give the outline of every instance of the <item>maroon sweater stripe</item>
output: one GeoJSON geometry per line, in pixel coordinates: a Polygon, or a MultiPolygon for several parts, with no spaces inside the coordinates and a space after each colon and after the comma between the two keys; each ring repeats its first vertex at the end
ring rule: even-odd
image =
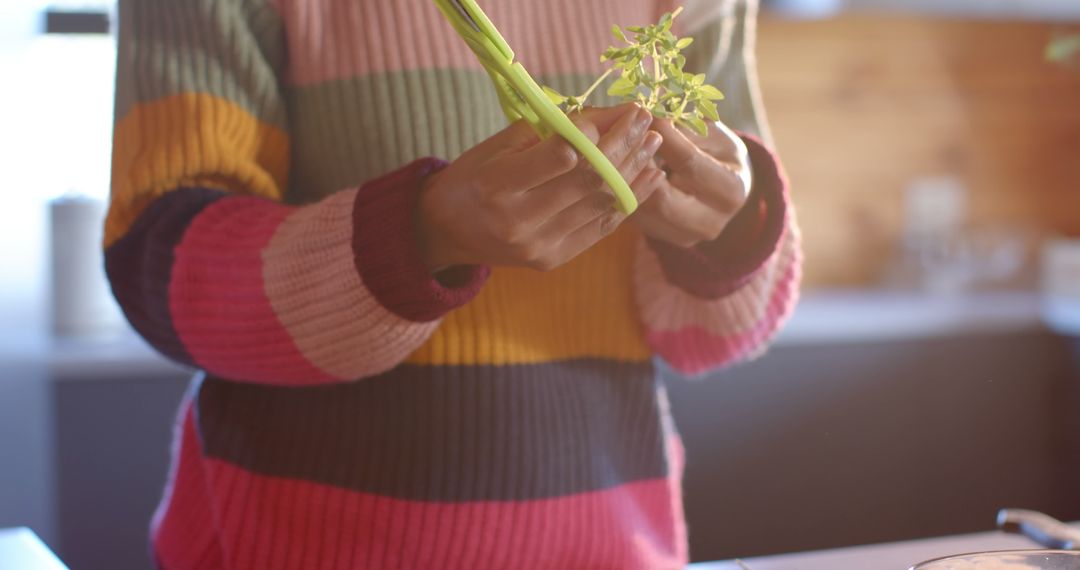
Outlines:
{"type": "Polygon", "coordinates": [[[174,252],[193,219],[208,206],[226,196],[220,191],[198,188],[183,188],[168,193],[153,201],[141,214],[128,232],[105,251],[105,267],[115,296],[133,327],[153,346],[170,358],[189,366],[194,365],[193,359],[180,339],[171,316],[168,293],[175,259],[174,252]]]}
{"type": "Polygon", "coordinates": [[[488,266],[464,266],[454,267],[440,273],[438,279],[433,279],[430,270],[423,262],[415,237],[415,214],[424,178],[447,166],[447,162],[428,156],[381,177],[377,182],[360,188],[355,201],[353,246],[357,269],[364,278],[366,287],[382,305],[405,319],[417,322],[429,322],[442,317],[447,311],[460,306],[474,298],[491,271],[488,266]],[[413,191],[386,192],[386,189],[408,188],[413,191]]]}
{"type": "Polygon", "coordinates": [[[299,388],[244,384],[209,378],[202,383],[198,398],[199,430],[206,455],[265,475],[318,482],[343,488],[410,500],[450,502],[538,499],[606,489],[631,481],[661,478],[668,474],[653,367],[650,363],[624,364],[596,359],[531,365],[427,367],[405,365],[380,376],[353,383],[299,388]]]}

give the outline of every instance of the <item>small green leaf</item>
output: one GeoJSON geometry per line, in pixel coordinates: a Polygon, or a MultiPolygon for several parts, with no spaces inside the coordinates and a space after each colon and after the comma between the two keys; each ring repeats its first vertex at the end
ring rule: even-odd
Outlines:
{"type": "Polygon", "coordinates": [[[627,30],[631,32],[640,34],[645,32],[645,28],[638,26],[629,26],[628,25],[627,30]]]}
{"type": "Polygon", "coordinates": [[[557,106],[567,102],[568,98],[550,87],[546,86],[543,86],[542,89],[545,94],[551,102],[557,106]]]}
{"type": "Polygon", "coordinates": [[[726,96],[717,88],[708,84],[700,85],[699,92],[704,100],[723,100],[726,96]]]}
{"type": "Polygon", "coordinates": [[[691,81],[691,85],[695,86],[702,86],[705,82],[706,78],[704,74],[696,74],[698,75],[693,75],[691,81]]]}
{"type": "Polygon", "coordinates": [[[708,129],[707,125],[704,120],[699,117],[694,116],[687,119],[686,121],[689,125],[698,135],[703,136],[708,136],[708,129]]]}
{"type": "Polygon", "coordinates": [[[628,41],[623,31],[617,24],[612,27],[612,33],[615,37],[621,41],[626,42],[628,41]]]}
{"type": "Polygon", "coordinates": [[[696,102],[697,107],[705,117],[712,121],[720,121],[717,105],[713,102],[707,99],[696,102]]]}
{"type": "Polygon", "coordinates": [[[689,37],[679,39],[675,45],[677,49],[681,50],[686,48],[692,44],[695,38],[689,37]]]}
{"type": "Polygon", "coordinates": [[[625,77],[619,77],[609,88],[607,92],[609,95],[617,97],[624,97],[633,93],[637,86],[634,82],[625,77]]]}

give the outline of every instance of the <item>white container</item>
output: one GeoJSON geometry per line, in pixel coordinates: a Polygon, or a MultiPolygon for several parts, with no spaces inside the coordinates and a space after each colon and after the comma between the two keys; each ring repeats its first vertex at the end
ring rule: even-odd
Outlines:
{"type": "Polygon", "coordinates": [[[52,331],[58,336],[96,336],[116,332],[120,327],[122,318],[107,282],[102,249],[103,222],[105,214],[105,205],[103,201],[82,196],[67,196],[50,202],[50,297],[52,331]]]}
{"type": "Polygon", "coordinates": [[[1043,297],[1043,313],[1048,326],[1059,333],[1080,337],[1080,239],[1059,238],[1048,241],[1042,248],[1041,261],[1041,289],[1043,297]]]}

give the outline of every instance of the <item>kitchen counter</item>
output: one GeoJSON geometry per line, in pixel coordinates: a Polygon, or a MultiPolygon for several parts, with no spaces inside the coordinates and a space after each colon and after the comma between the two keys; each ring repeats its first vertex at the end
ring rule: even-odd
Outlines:
{"type": "MultiPolygon", "coordinates": [[[[1038,547],[1026,538],[994,531],[990,532],[872,545],[745,559],[741,567],[737,561],[728,561],[693,564],[687,570],[790,570],[866,570],[887,569],[904,570],[916,563],[936,558],[966,553],[995,550],[1033,549],[1038,547]]],[[[1076,528],[1080,529],[1080,524],[1073,524],[1076,528]]]]}
{"type": "MultiPolygon", "coordinates": [[[[873,342],[933,338],[972,334],[1028,332],[1045,329],[1040,297],[1032,292],[988,293],[963,296],[936,296],[876,291],[833,291],[807,293],[800,302],[794,315],[776,340],[777,346],[873,342]]],[[[16,364],[46,366],[55,379],[105,378],[118,374],[125,375],[175,372],[183,369],[162,357],[127,327],[100,338],[53,339],[43,328],[41,319],[31,324],[9,321],[0,324],[0,367],[16,364]]]]}
{"type": "Polygon", "coordinates": [[[981,293],[955,296],[867,290],[839,290],[808,293],[801,300],[794,315],[777,339],[778,344],[803,344],[882,341],[940,337],[983,332],[1027,332],[1044,328],[1040,295],[1030,292],[981,293]]]}

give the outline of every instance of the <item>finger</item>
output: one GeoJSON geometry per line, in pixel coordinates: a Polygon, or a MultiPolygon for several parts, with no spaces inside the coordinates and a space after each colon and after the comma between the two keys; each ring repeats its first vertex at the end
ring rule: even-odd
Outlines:
{"type": "Polygon", "coordinates": [[[634,221],[642,231],[651,238],[679,247],[690,248],[702,242],[696,236],[661,219],[656,217],[642,216],[635,216],[634,221]]]}
{"type": "Polygon", "coordinates": [[[645,204],[651,198],[652,194],[659,190],[661,186],[667,184],[667,179],[666,174],[653,163],[650,163],[637,177],[630,185],[637,199],[639,204],[645,204]]]}
{"type": "Polygon", "coordinates": [[[572,259],[593,246],[604,238],[612,234],[628,217],[612,207],[610,198],[608,198],[607,206],[600,213],[578,228],[565,236],[559,243],[558,247],[560,256],[564,259],[572,259]]]}
{"type": "Polygon", "coordinates": [[[497,156],[487,161],[479,174],[481,179],[498,192],[524,192],[544,184],[574,170],[579,165],[580,157],[576,150],[563,138],[556,136],[551,136],[519,151],[497,156]]]}
{"type": "Polygon", "coordinates": [[[681,247],[692,247],[701,241],[694,234],[676,224],[669,221],[661,212],[660,203],[665,199],[661,196],[666,192],[676,191],[667,184],[665,180],[649,201],[642,204],[633,217],[634,222],[639,226],[646,235],[664,242],[681,247]]]}
{"type": "MultiPolygon", "coordinates": [[[[597,240],[608,234],[621,222],[621,218],[612,215],[616,213],[613,197],[608,193],[593,192],[547,220],[540,228],[541,235],[556,239],[573,233],[584,227],[592,227],[597,230],[594,235],[597,240]]],[[[652,165],[652,159],[661,142],[659,134],[650,132],[639,148],[622,163],[620,173],[625,179],[635,181],[630,185],[639,203],[647,202],[664,178],[664,173],[652,165]]]]}
{"type": "Polygon", "coordinates": [[[745,178],[730,165],[706,153],[680,129],[673,125],[669,120],[655,122],[653,129],[664,135],[664,143],[659,150],[659,154],[670,174],[671,183],[684,193],[698,198],[710,207],[723,211],[736,211],[745,199],[747,191],[745,178]]]}
{"type": "Polygon", "coordinates": [[[540,141],[540,137],[528,122],[524,120],[517,120],[510,125],[476,145],[464,153],[463,156],[474,154],[478,155],[484,159],[514,152],[532,146],[540,141]]]}
{"type": "Polygon", "coordinates": [[[599,133],[605,133],[609,130],[621,119],[626,115],[643,108],[634,102],[630,102],[611,107],[589,107],[580,112],[570,116],[573,121],[580,126],[583,122],[593,125],[599,133]]]}
{"type": "MultiPolygon", "coordinates": [[[[483,142],[471,151],[482,155],[486,165],[485,175],[499,191],[511,192],[529,190],[570,171],[579,163],[580,155],[569,142],[559,136],[553,136],[540,140],[531,126],[523,121],[517,122],[483,142]]],[[[586,111],[573,117],[576,126],[594,145],[600,140],[599,128],[609,129],[609,124],[639,108],[632,104],[586,111]]]]}
{"type": "Polygon", "coordinates": [[[655,165],[654,158],[659,148],[662,144],[662,138],[658,133],[648,132],[641,144],[635,151],[620,164],[619,171],[624,180],[631,181],[630,186],[639,204],[646,201],[655,189],[656,183],[665,179],[665,174],[655,165]]]}
{"type": "MultiPolygon", "coordinates": [[[[650,133],[648,129],[654,120],[651,112],[639,107],[635,112],[626,114],[609,130],[602,135],[597,146],[614,165],[620,165],[640,147],[650,133]]],[[[657,149],[653,149],[654,155],[657,149]]]]}
{"type": "Polygon", "coordinates": [[[661,186],[641,208],[642,213],[639,222],[664,234],[665,240],[685,247],[717,238],[732,216],[724,212],[713,209],[694,197],[687,195],[669,183],[661,186]]]}
{"type": "Polygon", "coordinates": [[[715,210],[732,213],[738,210],[745,201],[747,193],[746,182],[744,177],[724,163],[707,158],[695,172],[673,169],[669,177],[671,184],[676,188],[694,197],[715,210]]]}
{"type": "Polygon", "coordinates": [[[666,166],[673,170],[680,170],[693,171],[698,167],[705,156],[691,139],[669,120],[659,120],[654,123],[652,128],[663,136],[664,142],[659,152],[666,166]]]}
{"type": "MultiPolygon", "coordinates": [[[[601,194],[605,184],[602,178],[591,165],[580,160],[576,168],[544,184],[534,187],[525,194],[529,201],[528,206],[542,219],[550,219],[572,205],[593,194],[601,194]]],[[[637,149],[641,146],[648,132],[648,126],[651,121],[651,114],[642,109],[638,112],[625,114],[609,131],[600,138],[598,147],[615,164],[620,164],[637,149]]]]}

